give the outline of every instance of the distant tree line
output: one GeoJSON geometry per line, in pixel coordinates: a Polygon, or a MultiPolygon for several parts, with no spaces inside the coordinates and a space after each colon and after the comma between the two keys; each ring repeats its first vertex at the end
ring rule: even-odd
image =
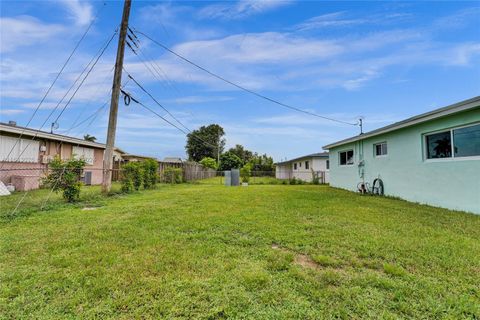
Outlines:
{"type": "Polygon", "coordinates": [[[189,160],[198,162],[204,166],[210,168],[217,170],[229,170],[233,168],[242,168],[247,165],[251,171],[274,171],[274,167],[273,158],[265,154],[261,154],[248,150],[243,146],[239,144],[225,152],[225,146],[226,142],[224,129],[219,124],[212,124],[207,126],[203,126],[198,129],[193,131],[187,135],[186,151],[188,155],[189,160]],[[217,161],[218,155],[220,162],[217,161]]]}

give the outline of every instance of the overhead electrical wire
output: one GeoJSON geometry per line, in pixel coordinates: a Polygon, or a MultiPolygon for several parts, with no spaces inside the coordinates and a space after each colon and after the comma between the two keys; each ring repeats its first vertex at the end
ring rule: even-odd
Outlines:
{"type": "MultiPolygon", "coordinates": [[[[56,118],[55,122],[57,122],[65,110],[85,81],[99,60],[106,50],[113,39],[117,33],[116,30],[101,50],[99,54],[97,53],[82,71],[67,92],[62,98],[60,102],[56,106],[50,113],[47,118],[43,123],[29,142],[21,152],[18,157],[16,161],[20,159],[22,155],[28,147],[37,136],[40,131],[64,99],[71,89],[78,81],[78,80],[85,72],[86,68],[90,67],[90,68],[69,100],[65,105],[62,110],[58,117],[56,118]],[[93,60],[95,59],[94,63],[90,66],[93,60]]],[[[13,210],[12,215],[16,212],[20,205],[24,200],[29,191],[26,191],[24,195],[19,201],[13,210]]],[[[53,189],[53,187],[42,207],[43,208],[51,193],[53,189]]],[[[93,121],[91,121],[88,126],[90,126],[93,121]]],[[[60,144],[60,147],[63,143],[63,140],[60,144]]],[[[69,131],[73,128],[71,127],[68,131],[69,131]]],[[[3,162],[1,168],[3,168],[3,162]]],[[[55,182],[58,183],[58,180],[55,182]]]]}
{"type": "MultiPolygon", "coordinates": [[[[62,109],[60,114],[59,114],[54,122],[55,123],[57,122],[78,91],[81,87],[105,51],[117,33],[116,30],[100,51],[97,58],[95,55],[92,59],[95,59],[95,61],[90,67],[90,65],[92,60],[89,63],[79,75],[67,92],[60,101],[50,113],[37,131],[37,132],[23,149],[18,156],[16,160],[17,161],[19,160],[25,151],[32,142],[38,135],[38,134],[48,121],[53,114],[58,108],[61,103],[65,98],[81,77],[89,66],[90,68],[71,97],[70,97],[68,101],[62,109]]],[[[8,158],[13,150],[15,146],[13,146],[9,153],[7,157],[8,158]]],[[[0,169],[3,168],[4,163],[1,163],[0,169]]]]}
{"type": "MultiPolygon", "coordinates": [[[[18,143],[23,135],[26,129],[30,124],[53,87],[61,75],[80,45],[83,41],[100,14],[106,6],[106,1],[101,10],[99,10],[95,17],[91,21],[82,35],[65,61],[60,70],[57,74],[45,93],[37,106],[18,137],[8,154],[6,158],[8,159],[18,143]]],[[[3,168],[3,163],[0,168],[3,168]]]]}
{"type": "Polygon", "coordinates": [[[187,127],[178,119],[165,107],[151,94],[137,81],[124,69],[130,79],[144,92],[159,106],[165,111],[178,123],[184,128],[188,131],[191,132],[191,130],[187,127]]]}
{"type": "Polygon", "coordinates": [[[190,64],[214,77],[227,83],[235,87],[258,97],[273,103],[289,109],[322,119],[344,124],[355,126],[359,123],[354,123],[332,118],[330,117],[320,115],[316,113],[301,109],[279,101],[275,99],[271,98],[247,88],[234,82],[227,79],[203,67],[198,64],[174,51],[168,47],[157,41],[152,38],[146,34],[134,28],[134,32],[142,35],[165,50],[169,52],[182,60],[190,64]]]}
{"type": "MultiPolygon", "coordinates": [[[[195,132],[192,131],[185,126],[180,122],[181,124],[187,131],[186,131],[163,116],[137,99],[133,98],[131,94],[123,90],[122,89],[122,94],[127,95],[130,97],[131,101],[135,102],[161,119],[181,132],[187,136],[197,140],[210,147],[216,149],[220,146],[214,145],[204,140],[197,136],[196,136],[195,132]]],[[[129,78],[136,82],[134,78],[129,75],[129,78]]],[[[166,108],[162,106],[163,109],[166,110],[166,108]]],[[[145,93],[149,94],[146,90],[145,93]]],[[[128,74],[126,70],[124,71],[128,74]]],[[[178,119],[177,122],[179,122],[178,119]]]]}

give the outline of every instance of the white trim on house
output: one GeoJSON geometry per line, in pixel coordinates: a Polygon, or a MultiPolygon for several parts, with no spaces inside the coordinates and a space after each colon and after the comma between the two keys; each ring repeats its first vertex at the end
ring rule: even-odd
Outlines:
{"type": "Polygon", "coordinates": [[[478,96],[473,98],[425,113],[392,124],[366,133],[353,137],[349,138],[324,146],[323,149],[326,150],[345,144],[361,140],[396,130],[443,117],[460,112],[476,108],[479,108],[480,96],[478,96]]]}
{"type": "Polygon", "coordinates": [[[96,148],[105,149],[107,145],[99,143],[88,141],[81,139],[62,135],[49,133],[44,131],[37,130],[19,126],[14,126],[2,123],[0,123],[0,133],[4,132],[21,135],[26,138],[31,139],[32,137],[64,142],[85,146],[95,147],[96,148]]]}

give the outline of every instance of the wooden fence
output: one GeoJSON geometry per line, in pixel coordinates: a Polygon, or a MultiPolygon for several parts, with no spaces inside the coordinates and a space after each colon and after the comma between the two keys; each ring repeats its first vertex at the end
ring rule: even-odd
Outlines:
{"type": "Polygon", "coordinates": [[[158,171],[161,178],[165,169],[171,167],[177,168],[181,168],[183,173],[183,181],[193,181],[201,179],[211,178],[216,176],[216,171],[213,169],[203,167],[201,164],[194,162],[165,162],[159,161],[159,167],[158,171]]]}

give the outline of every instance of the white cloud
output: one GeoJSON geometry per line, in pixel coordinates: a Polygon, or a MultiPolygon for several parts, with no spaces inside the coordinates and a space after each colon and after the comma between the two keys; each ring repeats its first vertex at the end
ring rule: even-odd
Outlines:
{"type": "Polygon", "coordinates": [[[20,114],[25,112],[25,110],[17,109],[2,109],[4,108],[0,109],[0,114],[3,115],[15,115],[20,114]]]}
{"type": "Polygon", "coordinates": [[[93,18],[93,10],[92,5],[88,2],[77,0],[61,0],[60,3],[64,5],[67,10],[70,14],[71,19],[72,19],[76,22],[74,23],[81,26],[90,23],[93,18]]]}
{"type": "Polygon", "coordinates": [[[234,99],[232,97],[222,96],[212,96],[214,95],[206,97],[207,96],[187,96],[169,100],[168,102],[172,102],[178,104],[197,104],[209,102],[215,102],[230,101],[234,99]]]}
{"type": "Polygon", "coordinates": [[[368,23],[368,19],[351,19],[343,18],[346,12],[334,12],[330,13],[311,18],[302,23],[298,25],[294,28],[300,31],[328,27],[350,26],[368,23]]]}
{"type": "Polygon", "coordinates": [[[200,18],[217,19],[225,19],[229,20],[246,18],[252,15],[258,14],[279,8],[283,6],[289,5],[292,1],[268,0],[240,0],[240,1],[222,4],[215,4],[204,7],[198,14],[200,18]]]}
{"type": "Polygon", "coordinates": [[[22,46],[28,46],[43,41],[45,41],[57,35],[65,30],[63,26],[55,24],[48,24],[30,16],[22,15],[24,16],[10,17],[0,17],[0,52],[10,52],[22,46]]]}

